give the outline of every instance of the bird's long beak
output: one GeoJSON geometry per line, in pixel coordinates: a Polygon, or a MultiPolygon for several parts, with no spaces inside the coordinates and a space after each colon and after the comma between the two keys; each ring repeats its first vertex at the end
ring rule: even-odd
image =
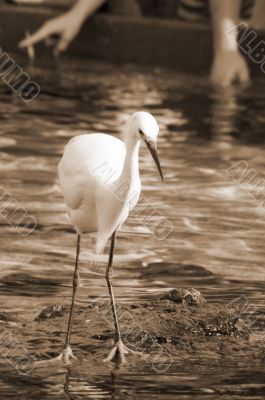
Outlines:
{"type": "Polygon", "coordinates": [[[145,141],[146,144],[149,150],[156,165],[158,169],[160,176],[162,180],[163,182],[164,180],[162,170],[161,168],[159,159],[157,151],[155,146],[150,143],[151,142],[145,141]]]}

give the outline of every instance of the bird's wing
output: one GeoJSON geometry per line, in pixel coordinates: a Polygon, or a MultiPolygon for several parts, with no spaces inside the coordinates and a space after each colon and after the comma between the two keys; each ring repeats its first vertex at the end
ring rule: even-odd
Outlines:
{"type": "Polygon", "coordinates": [[[66,146],[63,156],[59,164],[58,168],[60,184],[65,201],[70,208],[75,209],[81,205],[83,198],[95,193],[98,185],[106,185],[114,181],[120,176],[125,156],[125,147],[123,142],[113,136],[102,134],[86,134],[77,136],[70,140],[66,146]]]}
{"type": "Polygon", "coordinates": [[[84,196],[83,184],[82,183],[81,175],[77,173],[76,168],[71,169],[69,165],[67,168],[63,158],[58,165],[58,174],[63,196],[66,204],[69,208],[73,210],[77,209],[81,207],[84,196]]]}

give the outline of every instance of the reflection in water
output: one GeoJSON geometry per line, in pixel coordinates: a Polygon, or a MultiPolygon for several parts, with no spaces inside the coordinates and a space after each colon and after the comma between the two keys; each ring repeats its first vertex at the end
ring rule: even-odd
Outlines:
{"type": "Polygon", "coordinates": [[[226,136],[233,135],[237,130],[237,119],[240,118],[240,113],[244,111],[244,107],[240,107],[238,103],[238,99],[240,92],[240,87],[225,87],[223,88],[215,88],[215,89],[211,96],[213,101],[211,107],[211,129],[215,137],[219,135],[221,140],[222,136],[226,136]]]}
{"type": "Polygon", "coordinates": [[[66,394],[70,400],[74,400],[74,396],[73,398],[71,394],[70,395],[69,387],[71,379],[71,370],[68,366],[67,371],[66,378],[64,388],[64,390],[66,394]]]}
{"type": "Polygon", "coordinates": [[[116,377],[116,373],[117,367],[113,366],[113,370],[99,383],[96,379],[86,378],[82,379],[81,377],[76,378],[74,373],[70,367],[67,367],[67,372],[65,378],[64,391],[66,395],[69,400],[75,400],[83,396],[87,395],[89,399],[98,400],[102,399],[107,397],[112,400],[116,400],[116,389],[115,385],[116,377]]]}
{"type": "MultiPolygon", "coordinates": [[[[217,91],[209,88],[203,79],[165,71],[130,67],[115,68],[110,65],[83,61],[31,68],[30,75],[41,85],[41,95],[34,103],[24,104],[2,84],[0,88],[0,159],[1,184],[38,222],[38,227],[31,236],[22,238],[4,217],[0,219],[1,241],[1,309],[20,323],[28,324],[46,305],[69,303],[74,259],[75,236],[67,219],[56,176],[56,168],[64,146],[71,136],[89,131],[102,131],[121,136],[120,128],[128,115],[137,110],[145,109],[154,114],[160,124],[159,150],[166,183],[159,182],[150,157],[143,148],[140,159],[144,197],[173,224],[174,231],[165,241],[160,241],[151,234],[150,225],[132,213],[117,243],[115,286],[118,301],[136,301],[149,298],[150,293],[163,291],[170,287],[196,286],[210,301],[227,302],[242,295],[247,296],[250,306],[247,311],[254,320],[257,313],[264,314],[264,213],[253,197],[224,171],[242,159],[264,180],[264,109],[265,105],[264,82],[258,81],[248,88],[240,90],[235,88],[217,91]]],[[[1,359],[0,393],[2,398],[41,399],[81,398],[102,399],[185,399],[207,395],[226,399],[251,398],[254,391],[256,400],[262,398],[262,366],[249,367],[234,360],[219,360],[209,367],[208,359],[181,361],[165,374],[156,375],[149,365],[129,363],[118,371],[101,364],[102,354],[95,353],[95,343],[84,320],[84,326],[73,338],[74,346],[83,350],[84,360],[70,369],[37,370],[25,378],[12,373],[1,359]]],[[[92,241],[88,236],[80,260],[82,286],[78,295],[79,303],[84,304],[107,293],[103,276],[106,259],[100,260],[98,273],[89,270],[92,241]]],[[[43,323],[34,337],[20,334],[19,339],[30,354],[42,353],[56,354],[65,333],[59,321],[55,321],[52,336],[43,323]]],[[[255,324],[255,335],[260,335],[261,326],[255,324]]]]}

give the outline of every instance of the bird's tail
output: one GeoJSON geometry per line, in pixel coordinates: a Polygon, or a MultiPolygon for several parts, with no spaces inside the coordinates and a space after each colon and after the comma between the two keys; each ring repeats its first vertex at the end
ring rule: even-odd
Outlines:
{"type": "Polygon", "coordinates": [[[96,254],[98,255],[102,254],[106,245],[107,241],[109,238],[109,236],[107,235],[98,235],[96,242],[96,254]]]}

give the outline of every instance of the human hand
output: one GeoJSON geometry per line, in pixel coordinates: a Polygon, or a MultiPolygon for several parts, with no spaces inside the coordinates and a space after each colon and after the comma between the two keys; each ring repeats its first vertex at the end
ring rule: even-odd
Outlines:
{"type": "Polygon", "coordinates": [[[24,48],[28,47],[42,40],[47,40],[53,35],[59,35],[59,39],[56,43],[54,50],[54,54],[57,55],[61,52],[65,51],[71,42],[78,34],[80,30],[82,25],[83,19],[78,18],[73,12],[70,11],[57,17],[48,20],[34,33],[28,37],[23,40],[19,42],[19,47],[24,48]]]}
{"type": "Polygon", "coordinates": [[[218,86],[229,86],[235,83],[248,83],[250,79],[249,70],[248,66],[245,60],[238,50],[225,50],[217,52],[214,58],[211,70],[210,77],[210,82],[218,86]]]}

